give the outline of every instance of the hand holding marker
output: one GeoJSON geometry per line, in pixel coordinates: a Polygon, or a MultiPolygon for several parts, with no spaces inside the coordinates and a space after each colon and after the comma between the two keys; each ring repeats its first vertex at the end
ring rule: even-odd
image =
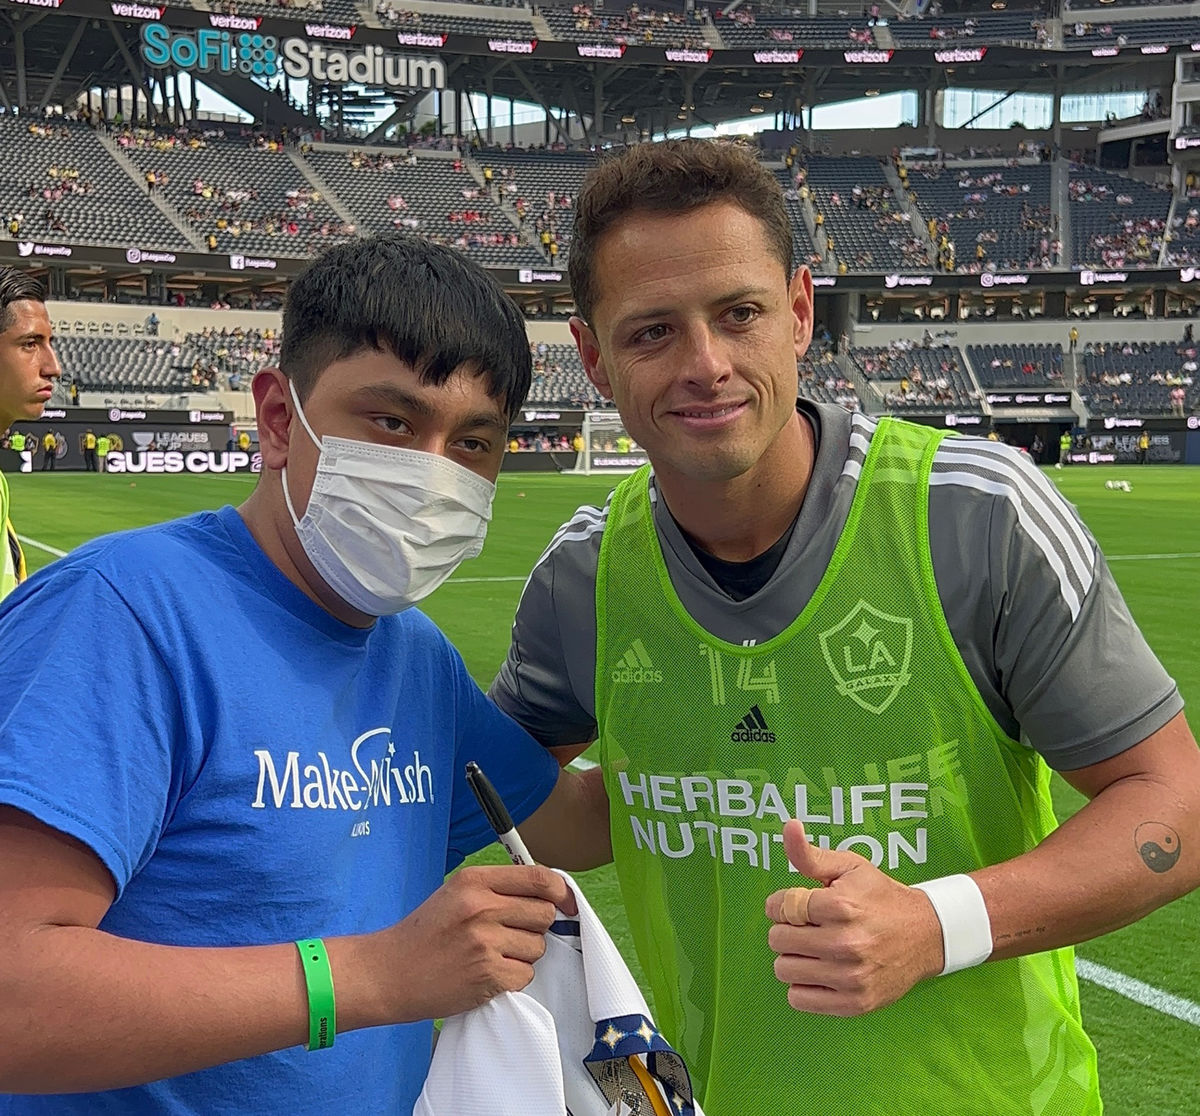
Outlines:
{"type": "MultiPolygon", "coordinates": [[[[515,865],[531,865],[536,864],[513,825],[511,816],[493,785],[474,761],[466,763],[466,778],[485,815],[515,865]]],[[[655,1116],[671,1116],[658,1084],[648,1069],[642,1055],[627,1055],[625,1059],[641,1086],[655,1116]]],[[[631,1112],[627,1105],[621,1104],[612,1111],[631,1112]]]]}
{"type": "Polygon", "coordinates": [[[474,761],[466,763],[466,778],[484,813],[497,835],[498,840],[508,852],[513,865],[531,865],[535,863],[514,826],[511,816],[493,785],[474,761]]]}

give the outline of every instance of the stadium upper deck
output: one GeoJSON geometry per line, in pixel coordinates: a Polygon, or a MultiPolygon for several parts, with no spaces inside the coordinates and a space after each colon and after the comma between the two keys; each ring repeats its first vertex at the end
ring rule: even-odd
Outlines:
{"type": "MultiPolygon", "coordinates": [[[[351,235],[399,227],[458,247],[487,266],[526,269],[566,266],[575,194],[595,156],[588,151],[520,150],[474,147],[461,152],[283,144],[256,129],[207,125],[189,130],[99,129],[61,118],[33,122],[0,115],[0,240],[202,252],[302,259],[351,235]]],[[[790,169],[775,163],[793,221],[798,258],[826,275],[944,272],[971,274],[1108,268],[1151,269],[1197,262],[1195,199],[1112,172],[1074,165],[1054,188],[1054,166],[1037,158],[965,161],[838,156],[793,150],[790,169]],[[1058,231],[1069,222],[1072,242],[1064,248],[1058,231]],[[1174,199],[1178,216],[1167,227],[1174,199]]]]}

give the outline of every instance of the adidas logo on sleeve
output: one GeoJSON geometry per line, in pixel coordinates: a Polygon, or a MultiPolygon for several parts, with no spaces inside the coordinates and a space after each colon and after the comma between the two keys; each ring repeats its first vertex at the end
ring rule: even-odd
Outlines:
{"type": "Polygon", "coordinates": [[[759,742],[772,743],[776,742],[776,735],[769,727],[758,705],[753,705],[750,710],[739,722],[731,733],[730,738],[732,742],[759,742]]]}
{"type": "Polygon", "coordinates": [[[641,640],[637,638],[627,649],[610,675],[614,683],[632,683],[636,684],[659,683],[663,682],[663,673],[656,669],[641,640]]]}

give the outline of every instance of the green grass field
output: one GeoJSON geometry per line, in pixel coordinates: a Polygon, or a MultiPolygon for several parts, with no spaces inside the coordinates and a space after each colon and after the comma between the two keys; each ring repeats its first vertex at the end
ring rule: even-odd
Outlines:
{"type": "MultiPolygon", "coordinates": [[[[1106,1110],[1115,1116],[1196,1116],[1200,1111],[1200,924],[1200,891],[1122,931],[1081,946],[1079,956],[1181,999],[1190,1023],[1088,982],[1083,983],[1085,1021],[1098,1046],[1106,1110]]],[[[1098,538],[1136,619],[1187,699],[1200,700],[1200,492],[1200,469],[1165,467],[1113,467],[1051,471],[1052,477],[1098,538]],[[1105,490],[1105,479],[1129,479],[1131,493],[1105,490]]],[[[509,474],[501,478],[493,526],[484,553],[426,603],[426,610],[458,645],[475,677],[486,687],[507,651],[510,625],[524,579],[556,528],[582,503],[602,503],[612,482],[604,479],[509,474]]],[[[250,477],[142,476],[133,481],[119,475],[35,474],[9,476],[16,526],[21,535],[62,551],[109,530],[148,524],[199,509],[240,502],[252,488],[250,477]]],[[[637,970],[611,868],[582,875],[582,884],[637,970]]],[[[1077,809],[1082,799],[1056,779],[1056,803],[1061,818],[1077,809]]],[[[31,570],[53,559],[52,553],[26,545],[31,570]]],[[[481,858],[500,860],[495,848],[481,858]]]]}

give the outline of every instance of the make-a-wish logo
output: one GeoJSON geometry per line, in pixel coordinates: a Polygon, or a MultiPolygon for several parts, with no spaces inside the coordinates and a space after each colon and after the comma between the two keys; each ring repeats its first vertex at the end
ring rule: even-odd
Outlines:
{"type": "Polygon", "coordinates": [[[886,614],[861,600],[842,621],[818,636],[824,658],[837,684],[838,693],[851,699],[872,714],[882,714],[911,679],[909,671],[913,638],[913,623],[911,619],[886,614]]]}
{"type": "Polygon", "coordinates": [[[363,733],[349,746],[349,766],[338,766],[338,760],[321,749],[305,760],[298,749],[290,749],[277,758],[268,747],[253,751],[258,763],[257,786],[250,806],[257,809],[273,808],[336,810],[358,815],[351,836],[369,836],[369,820],[364,816],[372,809],[434,802],[433,770],[421,761],[418,749],[400,755],[389,727],[379,727],[363,733]]]}

